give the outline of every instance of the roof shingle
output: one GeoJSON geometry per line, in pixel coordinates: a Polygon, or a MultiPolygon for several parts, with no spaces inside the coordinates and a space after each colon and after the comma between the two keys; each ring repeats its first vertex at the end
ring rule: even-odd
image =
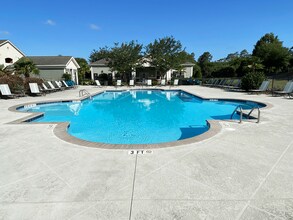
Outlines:
{"type": "Polygon", "coordinates": [[[69,61],[72,57],[73,56],[29,56],[27,57],[33,61],[35,65],[63,65],[65,66],[69,61]]]}
{"type": "Polygon", "coordinates": [[[5,42],[8,40],[0,40],[0,45],[5,42]]]}
{"type": "Polygon", "coordinates": [[[93,66],[95,65],[100,66],[107,66],[109,64],[110,60],[105,58],[103,59],[101,59],[94,62],[89,65],[93,66]]]}

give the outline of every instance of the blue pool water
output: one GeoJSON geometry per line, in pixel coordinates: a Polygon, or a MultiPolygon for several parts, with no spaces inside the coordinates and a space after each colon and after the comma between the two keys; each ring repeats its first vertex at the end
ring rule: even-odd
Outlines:
{"type": "MultiPolygon", "coordinates": [[[[238,102],[215,100],[204,100],[184,92],[180,91],[140,90],[129,91],[105,92],[93,97],[93,99],[87,99],[81,102],[73,102],[42,104],[31,107],[24,107],[18,110],[29,112],[45,112],[44,116],[33,121],[36,122],[61,122],[70,121],[70,126],[68,130],[69,134],[81,139],[89,141],[116,144],[143,144],[158,143],[174,141],[192,137],[204,133],[209,129],[206,120],[217,119],[230,119],[235,107],[241,104],[243,108],[249,109],[258,104],[251,102],[238,102]]],[[[236,113],[233,118],[239,117],[236,113]]]]}

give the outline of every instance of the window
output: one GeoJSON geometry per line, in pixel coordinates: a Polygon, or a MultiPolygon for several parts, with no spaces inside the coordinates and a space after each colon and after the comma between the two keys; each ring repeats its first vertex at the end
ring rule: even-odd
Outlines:
{"type": "Polygon", "coordinates": [[[5,63],[13,63],[13,59],[11,58],[5,58],[5,63]]]}

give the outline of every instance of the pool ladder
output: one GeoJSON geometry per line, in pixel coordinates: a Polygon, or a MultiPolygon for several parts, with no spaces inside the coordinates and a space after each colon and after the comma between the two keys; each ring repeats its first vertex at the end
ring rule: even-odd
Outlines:
{"type": "MultiPolygon", "coordinates": [[[[243,115],[244,114],[243,109],[241,106],[242,105],[238,105],[233,112],[231,116],[231,120],[232,119],[234,114],[237,113],[241,114],[240,115],[239,123],[242,123],[243,115]]],[[[254,107],[253,107],[248,114],[245,115],[245,117],[249,119],[253,111],[256,110],[258,111],[258,115],[256,119],[257,119],[257,123],[261,122],[260,121],[260,110],[258,106],[254,107]]]]}
{"type": "Polygon", "coordinates": [[[79,97],[88,96],[90,97],[90,100],[92,98],[90,93],[85,89],[83,89],[79,91],[79,97]]]}

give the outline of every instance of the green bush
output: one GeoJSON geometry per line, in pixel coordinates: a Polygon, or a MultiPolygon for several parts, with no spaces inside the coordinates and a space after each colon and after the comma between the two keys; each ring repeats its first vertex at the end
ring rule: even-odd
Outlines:
{"type": "Polygon", "coordinates": [[[4,75],[0,77],[0,84],[8,84],[9,87],[12,93],[20,94],[24,93],[24,82],[23,78],[17,75],[4,75]]]}
{"type": "Polygon", "coordinates": [[[198,71],[193,74],[193,78],[198,79],[202,79],[202,75],[201,71],[198,71]]]}
{"type": "Polygon", "coordinates": [[[84,79],[80,81],[79,84],[82,85],[95,85],[95,81],[93,80],[88,79],[84,79]]]}
{"type": "Polygon", "coordinates": [[[154,86],[158,85],[158,80],[157,79],[153,79],[152,82],[153,87],[154,86]]]}
{"type": "Polygon", "coordinates": [[[261,84],[265,79],[265,75],[262,73],[257,73],[249,72],[251,73],[247,73],[243,78],[242,76],[241,84],[241,88],[245,90],[246,91],[259,88],[259,87],[261,84]]]}
{"type": "Polygon", "coordinates": [[[70,74],[66,73],[62,75],[62,78],[66,81],[68,81],[72,79],[70,74]]]}

